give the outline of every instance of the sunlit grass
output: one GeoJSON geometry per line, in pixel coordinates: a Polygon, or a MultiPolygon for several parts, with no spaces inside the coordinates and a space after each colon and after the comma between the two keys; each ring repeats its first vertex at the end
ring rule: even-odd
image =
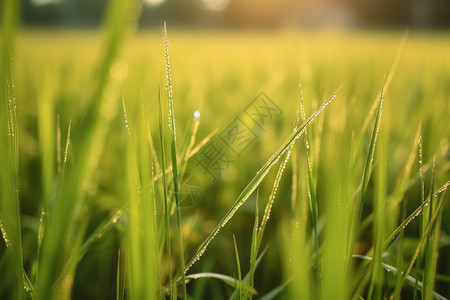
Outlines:
{"type": "Polygon", "coordinates": [[[325,30],[314,32],[188,32],[169,28],[167,32],[138,32],[125,39],[131,2],[113,1],[102,35],[91,32],[66,32],[22,31],[12,52],[2,35],[1,119],[1,224],[0,271],[8,277],[0,285],[0,298],[65,299],[69,298],[124,299],[196,298],[331,299],[440,298],[448,295],[449,268],[438,262],[448,260],[447,189],[450,177],[449,145],[450,43],[447,34],[383,32],[325,30]],[[215,182],[193,160],[262,90],[284,111],[282,117],[259,133],[258,140],[235,159],[215,182]],[[181,202],[181,186],[187,173],[194,174],[201,184],[201,196],[187,205],[181,202]],[[17,109],[9,100],[17,97],[17,109]]]}

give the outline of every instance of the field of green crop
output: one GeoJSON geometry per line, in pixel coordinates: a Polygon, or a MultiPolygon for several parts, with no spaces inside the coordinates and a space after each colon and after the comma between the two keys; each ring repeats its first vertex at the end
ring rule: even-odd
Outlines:
{"type": "Polygon", "coordinates": [[[0,242],[0,299],[409,299],[447,299],[450,294],[450,226],[447,188],[450,183],[450,32],[434,32],[362,30],[272,31],[191,31],[168,27],[166,31],[126,31],[126,1],[114,1],[103,31],[58,31],[23,29],[15,32],[14,20],[2,19],[0,97],[0,226],[3,238],[0,242]]]}

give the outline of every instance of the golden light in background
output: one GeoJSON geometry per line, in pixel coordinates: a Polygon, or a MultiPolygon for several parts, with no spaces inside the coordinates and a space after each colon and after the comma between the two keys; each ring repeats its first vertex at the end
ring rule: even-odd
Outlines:
{"type": "Polygon", "coordinates": [[[221,11],[228,7],[229,3],[230,5],[230,0],[201,0],[202,3],[205,8],[212,11],[221,11]]]}
{"type": "Polygon", "coordinates": [[[35,5],[40,6],[46,5],[54,3],[57,3],[61,1],[59,0],[34,0],[30,1],[35,5]]]}
{"type": "Polygon", "coordinates": [[[144,0],[144,3],[149,5],[152,6],[157,6],[163,3],[166,0],[144,0]]]}

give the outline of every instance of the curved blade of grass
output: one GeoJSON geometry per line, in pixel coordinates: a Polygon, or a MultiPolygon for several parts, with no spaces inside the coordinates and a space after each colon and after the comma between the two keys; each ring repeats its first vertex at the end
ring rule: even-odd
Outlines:
{"type": "Polygon", "coordinates": [[[386,186],[387,164],[386,160],[384,136],[385,135],[381,134],[377,152],[378,158],[378,164],[375,181],[374,208],[375,219],[374,223],[373,252],[373,267],[371,277],[371,282],[369,288],[367,299],[382,299],[382,290],[384,277],[384,273],[382,271],[382,256],[384,251],[383,244],[385,238],[386,222],[385,212],[386,206],[386,186]]]}
{"type": "Polygon", "coordinates": [[[239,280],[227,275],[216,273],[204,272],[206,273],[198,273],[192,274],[185,276],[186,281],[188,282],[191,280],[195,280],[203,278],[213,278],[218,279],[232,287],[236,289],[249,289],[253,295],[257,295],[258,294],[256,290],[243,283],[240,283],[239,280]]]}
{"type": "MultiPolygon", "coordinates": [[[[162,172],[163,197],[164,203],[164,233],[168,262],[169,286],[170,294],[173,295],[174,286],[173,285],[172,262],[171,250],[170,233],[170,206],[169,199],[167,193],[166,175],[165,172],[162,172]]],[[[161,150],[161,164],[162,170],[166,170],[165,163],[165,149],[164,142],[165,144],[164,132],[164,128],[162,122],[162,108],[160,87],[158,83],[158,97],[159,127],[160,138],[161,150]]]]}
{"type": "Polygon", "coordinates": [[[433,214],[432,218],[430,219],[425,231],[420,241],[412,258],[408,264],[405,271],[402,275],[402,279],[401,281],[403,284],[407,278],[420,254],[421,250],[425,243],[428,239],[432,231],[435,227],[439,228],[440,223],[440,219],[439,216],[440,216],[442,212],[443,204],[446,193],[444,192],[441,196],[441,198],[437,205],[436,210],[433,214]]]}
{"type": "MultiPolygon", "coordinates": [[[[403,175],[400,177],[395,186],[395,190],[388,196],[386,202],[389,203],[388,210],[390,212],[395,209],[396,206],[400,204],[403,199],[406,192],[410,186],[411,174],[412,168],[416,158],[417,154],[417,150],[419,138],[421,130],[421,123],[417,129],[415,137],[413,141],[410,153],[404,169],[403,175]]],[[[367,216],[361,224],[361,231],[364,231],[374,219],[374,214],[372,213],[367,216]]]]}
{"type": "MultiPolygon", "coordinates": [[[[191,268],[193,264],[199,260],[206,250],[210,243],[218,233],[228,222],[236,212],[247,200],[260,184],[272,167],[277,163],[280,158],[296,141],[304,132],[305,128],[315,119],[336,96],[341,87],[340,87],[300,126],[292,133],[263,166],[244,189],[222,219],[215,228],[201,245],[195,254],[187,264],[185,268],[185,273],[191,268]]],[[[178,275],[177,281],[181,280],[181,275],[178,275]]]]}
{"type": "MultiPolygon", "coordinates": [[[[423,283],[412,276],[411,275],[407,275],[406,277],[406,281],[413,287],[417,285],[420,291],[422,291],[423,287],[423,283]]],[[[401,271],[400,271],[395,267],[385,263],[382,263],[383,268],[387,271],[395,275],[396,274],[405,274],[401,271]]],[[[354,258],[359,258],[370,262],[373,260],[372,257],[367,256],[363,255],[353,255],[354,258]]],[[[433,295],[436,299],[441,300],[448,300],[445,297],[434,291],[433,290],[433,295]]]]}
{"type": "MultiPolygon", "coordinates": [[[[406,271],[401,273],[400,284],[399,282],[398,286],[402,286],[405,280],[409,281],[408,278],[410,272],[416,260],[425,241],[433,228],[434,228],[436,220],[440,221],[439,216],[441,213],[443,205],[443,202],[447,188],[450,184],[450,179],[434,193],[433,193],[432,197],[427,198],[424,203],[423,203],[406,219],[402,223],[391,235],[384,243],[384,249],[388,248],[399,234],[403,231],[410,222],[421,213],[424,207],[429,204],[431,198],[437,197],[440,193],[444,193],[441,198],[437,206],[436,210],[427,227],[424,235],[420,241],[417,247],[413,257],[406,268],[406,271]]],[[[364,269],[360,274],[359,277],[364,277],[368,269],[364,269]]],[[[419,287],[417,282],[414,278],[413,287],[419,287]]],[[[399,289],[396,288],[395,294],[400,293],[399,289]]],[[[361,258],[365,256],[357,255],[352,256],[361,258]]],[[[370,261],[372,260],[370,257],[370,261]]],[[[421,289],[421,283],[420,286],[421,289]]]]}
{"type": "Polygon", "coordinates": [[[280,295],[285,289],[290,282],[290,279],[289,281],[281,284],[272,290],[261,297],[261,300],[268,300],[277,299],[280,295]]]}
{"type": "Polygon", "coordinates": [[[237,290],[239,294],[239,299],[243,299],[244,293],[242,283],[242,278],[240,262],[239,254],[236,239],[234,233],[233,235],[233,240],[235,253],[236,261],[236,265],[238,273],[238,282],[235,290],[235,294],[237,290]]]}
{"type": "Polygon", "coordinates": [[[156,242],[155,213],[155,208],[153,205],[153,189],[152,166],[150,148],[146,144],[141,142],[146,136],[144,118],[142,114],[138,114],[132,132],[130,121],[127,115],[124,98],[122,98],[125,126],[128,133],[127,154],[127,191],[129,210],[128,208],[127,237],[127,248],[129,271],[130,298],[137,299],[152,299],[160,296],[160,291],[159,268],[160,260],[158,256],[159,250],[156,242]]]}
{"type": "MultiPolygon", "coordinates": [[[[311,216],[311,220],[313,228],[314,246],[316,265],[317,269],[319,267],[318,263],[320,258],[319,257],[319,241],[317,225],[318,223],[318,207],[315,186],[311,162],[310,148],[308,140],[308,134],[306,128],[305,131],[304,142],[306,154],[307,190],[308,200],[311,216]]],[[[306,121],[306,112],[303,97],[303,92],[302,85],[299,68],[298,69],[298,77],[300,93],[300,114],[302,121],[306,121]]]]}
{"type": "Polygon", "coordinates": [[[350,241],[348,252],[349,258],[353,252],[354,245],[357,237],[357,233],[362,214],[364,203],[365,195],[369,182],[372,172],[375,149],[376,144],[382,117],[383,108],[384,82],[383,83],[380,94],[380,99],[378,107],[376,119],[371,135],[370,143],[362,178],[361,187],[355,208],[354,212],[355,214],[352,221],[350,241]]]}
{"type": "Polygon", "coordinates": [[[422,213],[424,207],[428,205],[431,201],[434,197],[435,198],[441,193],[445,192],[450,185],[450,180],[449,180],[445,183],[438,189],[433,193],[432,197],[429,197],[420,205],[396,228],[386,240],[384,243],[384,249],[386,249],[390,247],[395,240],[398,235],[407,227],[410,222],[422,213]]]}
{"type": "MultiPolygon", "coordinates": [[[[242,280],[242,284],[243,284],[245,288],[247,286],[252,288],[253,289],[250,284],[248,284],[252,277],[252,274],[251,269],[242,280]]],[[[256,269],[259,265],[261,263],[262,259],[267,251],[268,247],[267,245],[256,260],[256,262],[254,263],[254,267],[255,271],[256,269]]],[[[239,299],[243,299],[238,297],[240,296],[235,290],[232,295],[231,295],[229,299],[232,300],[239,299]]],[[[247,292],[251,291],[247,289],[247,292]]]]}
{"type": "MultiPolygon", "coordinates": [[[[436,222],[438,224],[433,229],[428,239],[425,248],[425,263],[423,275],[423,293],[424,299],[432,299],[433,296],[432,291],[434,290],[434,286],[436,277],[437,263],[439,251],[439,234],[440,230],[439,225],[441,222],[442,214],[442,210],[436,222]]],[[[434,190],[435,170],[435,157],[434,159],[433,168],[431,182],[431,188],[430,193],[432,196],[434,190]]],[[[436,209],[433,204],[433,202],[430,202],[429,209],[429,213],[428,220],[431,220],[436,209]]]]}
{"type": "Polygon", "coordinates": [[[410,32],[406,31],[405,32],[400,42],[400,44],[395,57],[388,74],[384,82],[384,90],[380,91],[380,93],[376,96],[375,101],[370,109],[369,113],[364,122],[362,132],[365,132],[370,124],[370,122],[379,105],[380,100],[381,102],[381,97],[384,91],[385,91],[387,90],[390,84],[397,69],[405,48],[409,33],[410,32]]]}

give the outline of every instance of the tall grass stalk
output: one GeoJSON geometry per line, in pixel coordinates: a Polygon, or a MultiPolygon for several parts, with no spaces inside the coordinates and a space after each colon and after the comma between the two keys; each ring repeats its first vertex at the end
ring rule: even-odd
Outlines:
{"type": "Polygon", "coordinates": [[[385,237],[386,217],[385,219],[386,203],[386,171],[387,167],[386,156],[386,143],[385,130],[381,130],[380,135],[380,139],[377,150],[377,166],[375,182],[376,188],[374,198],[374,209],[375,219],[374,223],[373,252],[373,266],[371,280],[368,293],[368,299],[382,299],[383,297],[382,291],[384,276],[384,272],[382,264],[383,260],[383,253],[384,251],[383,244],[385,237]]]}
{"type": "Polygon", "coordinates": [[[178,231],[180,255],[181,277],[182,280],[183,294],[184,299],[187,299],[187,295],[185,279],[185,272],[184,267],[185,263],[182,231],[181,210],[179,196],[179,180],[176,140],[176,130],[175,115],[173,99],[173,94],[171,73],[169,57],[169,51],[166,22],[164,25],[164,52],[165,56],[166,78],[167,82],[166,85],[166,89],[168,92],[168,99],[169,113],[168,117],[169,121],[171,154],[172,162],[172,169],[174,193],[176,208],[176,212],[178,231]]]}
{"type": "MultiPolygon", "coordinates": [[[[246,202],[250,196],[260,184],[270,170],[279,160],[282,156],[296,141],[304,132],[305,128],[321,113],[326,106],[332,102],[340,88],[334,92],[306,121],[293,132],[263,166],[244,189],[222,219],[200,246],[197,251],[187,264],[185,268],[185,272],[189,270],[195,262],[199,260],[206,250],[210,243],[218,233],[228,222],[242,205],[242,204],[246,202]]],[[[178,275],[177,281],[182,279],[181,275],[178,275]]]]}
{"type": "MultiPolygon", "coordinates": [[[[312,226],[313,230],[314,242],[313,241],[315,256],[315,267],[317,271],[316,274],[319,275],[321,271],[320,272],[319,259],[319,245],[318,222],[318,208],[316,192],[315,183],[313,174],[312,161],[310,153],[310,147],[308,139],[308,134],[307,129],[305,129],[304,140],[306,163],[307,185],[307,191],[309,207],[310,209],[312,226]]],[[[306,112],[303,97],[303,91],[302,84],[300,76],[300,71],[298,71],[298,76],[300,95],[300,115],[302,122],[306,121],[306,112]]],[[[319,283],[319,280],[316,282],[319,283]]]]}
{"type": "Polygon", "coordinates": [[[164,170],[166,170],[165,155],[165,139],[163,123],[162,119],[163,119],[161,96],[160,89],[158,83],[158,98],[159,124],[159,128],[161,151],[161,166],[163,171],[162,174],[163,203],[164,209],[164,237],[167,254],[168,268],[169,292],[172,298],[174,298],[175,292],[175,287],[173,283],[172,259],[172,255],[170,231],[170,201],[167,191],[166,174],[164,170]]]}
{"type": "Polygon", "coordinates": [[[349,248],[347,257],[351,257],[358,234],[358,226],[361,220],[365,199],[367,189],[372,172],[375,150],[379,130],[383,111],[383,99],[385,83],[383,81],[383,85],[381,89],[379,101],[375,100],[375,103],[378,103],[378,108],[376,117],[371,134],[371,138],[364,168],[363,175],[360,186],[357,192],[357,197],[356,201],[354,205],[354,210],[352,218],[349,248]]]}

